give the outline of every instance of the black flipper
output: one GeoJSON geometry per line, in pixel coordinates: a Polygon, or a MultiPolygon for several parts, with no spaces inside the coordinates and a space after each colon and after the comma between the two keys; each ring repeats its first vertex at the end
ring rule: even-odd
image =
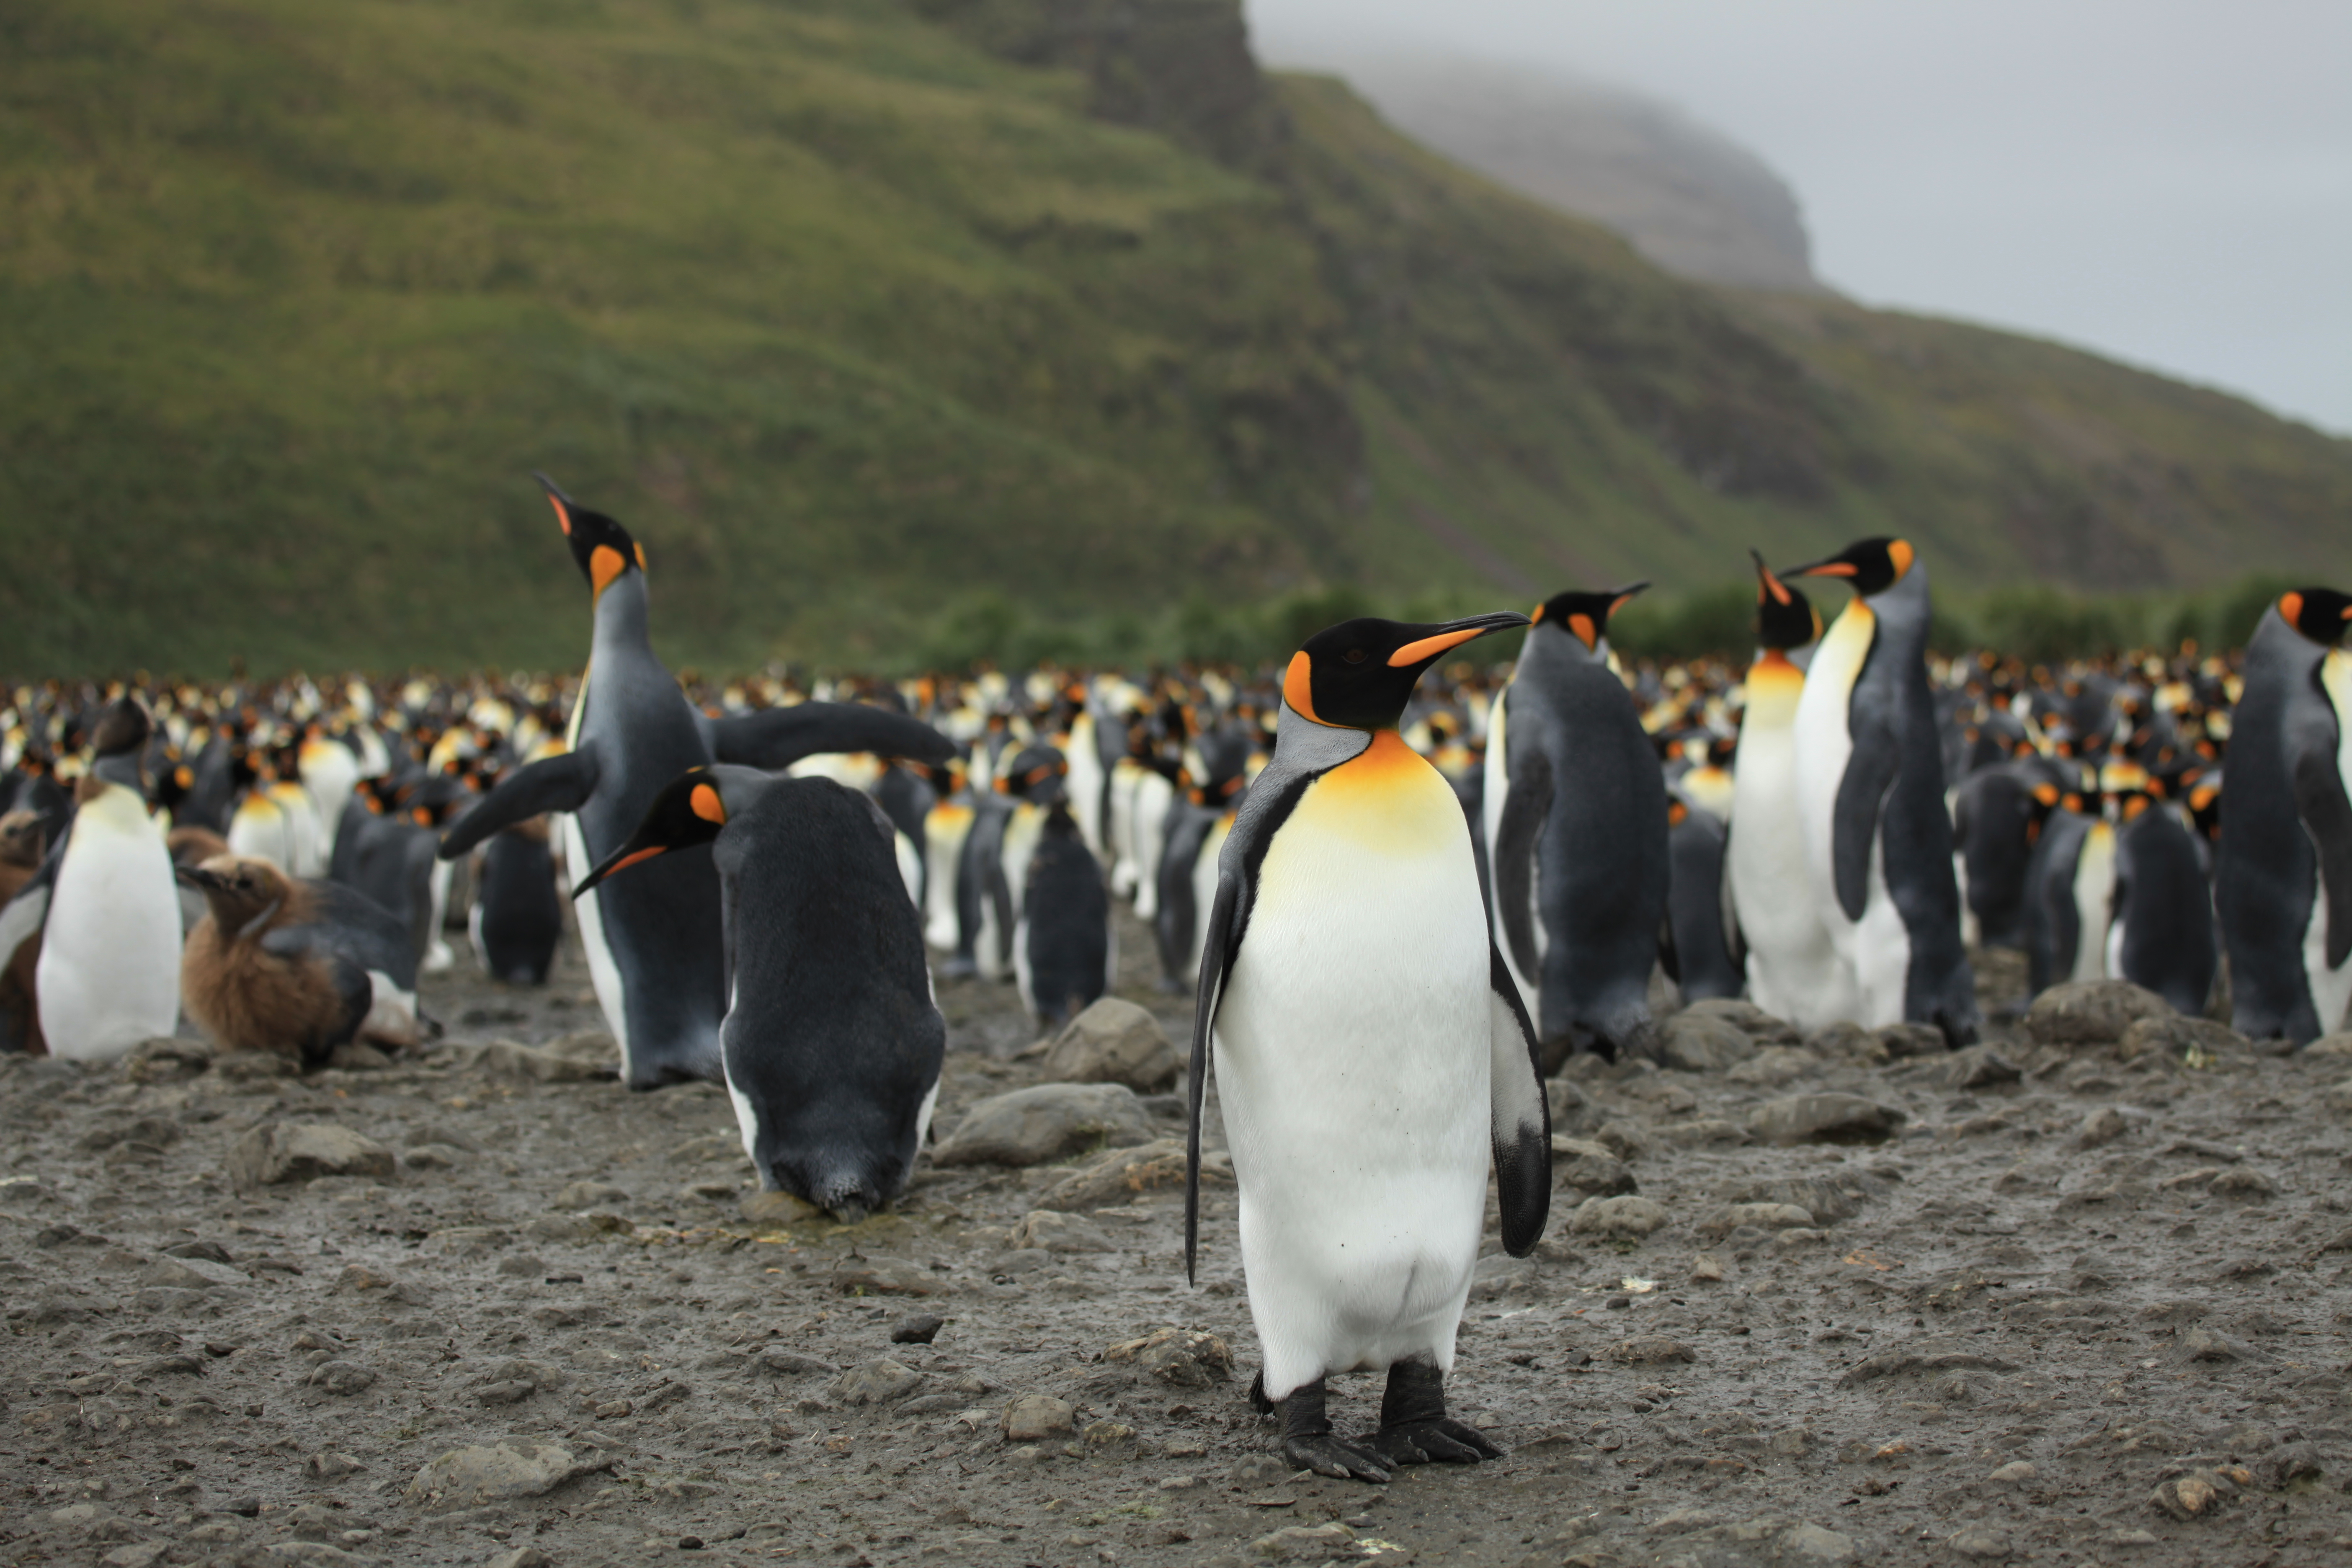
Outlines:
{"type": "Polygon", "coordinates": [[[1188,1284],[1194,1282],[1198,1229],[1202,1118],[1212,1056],[1211,1037],[1216,1011],[1234,955],[1235,917],[1243,889],[1238,875],[1226,871],[1220,876],[1206,930],[1196,996],[1196,1010],[1192,1037],[1188,1087],[1189,1107],[1185,1210],[1185,1257],[1188,1284]]]}
{"type": "Polygon", "coordinates": [[[1526,1257],[1539,1240],[1548,1219],[1551,1183],[1549,1105],[1539,1066],[1535,1032],[1516,986],[1500,954],[1490,941],[1490,1132],[1504,1244],[1510,1256],[1526,1257]]]}
{"type": "Polygon", "coordinates": [[[532,763],[504,778],[446,833],[437,853],[439,860],[456,860],[498,831],[547,813],[576,813],[592,795],[599,777],[599,764],[593,746],[575,751],[532,763]]]}
{"type": "Polygon", "coordinates": [[[315,961],[324,965],[343,1008],[337,1026],[328,1037],[301,1042],[305,1065],[314,1068],[324,1064],[337,1047],[353,1040],[373,1005],[373,985],[366,968],[331,942],[331,934],[321,928],[308,926],[277,927],[260,935],[259,945],[273,955],[296,963],[315,961]]]}
{"type": "Polygon", "coordinates": [[[2352,801],[2347,799],[2334,749],[2307,748],[2296,758],[2293,781],[2297,814],[2305,827],[2316,853],[2320,897],[2326,907],[2326,960],[2330,968],[2340,967],[2352,952],[2352,801]]]}
{"type": "Polygon", "coordinates": [[[1731,825],[1727,822],[1723,849],[1724,873],[1718,883],[1719,914],[1726,948],[1735,971],[1744,975],[1746,953],[1744,934],[1739,924],[1731,873],[1731,825]]]}
{"type": "Polygon", "coordinates": [[[861,703],[812,702],[700,721],[715,761],[777,772],[808,756],[834,752],[865,752],[931,763],[943,763],[955,754],[954,744],[929,726],[903,714],[861,703]]]}
{"type": "Polygon", "coordinates": [[[1849,920],[1860,921],[1867,904],[1869,871],[1885,799],[1894,783],[1899,761],[1896,741],[1891,731],[1864,723],[1861,713],[1853,713],[1853,744],[1836,797],[1832,834],[1832,861],[1834,886],[1840,906],[1849,920]]]}
{"type": "Polygon", "coordinates": [[[44,929],[66,839],[62,836],[53,843],[39,869],[22,887],[0,912],[0,967],[5,967],[24,942],[38,935],[44,929]]]}
{"type": "Polygon", "coordinates": [[[1494,844],[1490,848],[1490,870],[1504,935],[1519,972],[1532,979],[1540,973],[1541,963],[1536,942],[1533,908],[1536,850],[1553,799],[1552,771],[1549,755],[1532,744],[1513,765],[1494,844]]]}

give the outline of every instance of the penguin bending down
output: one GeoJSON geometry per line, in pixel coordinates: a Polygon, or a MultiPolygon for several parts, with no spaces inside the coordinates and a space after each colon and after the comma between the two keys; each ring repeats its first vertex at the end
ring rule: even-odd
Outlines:
{"type": "Polygon", "coordinates": [[[469,937],[484,969],[497,980],[514,985],[546,984],[562,933],[562,901],[557,890],[550,818],[540,816],[494,834],[483,850],[480,873],[469,916],[469,937]]]}
{"type": "Polygon", "coordinates": [[[322,1065],[339,1046],[355,1040],[399,1050],[415,1045],[423,1033],[415,998],[416,963],[408,925],[355,890],[331,881],[292,879],[268,860],[230,854],[177,870],[178,879],[204,893],[210,910],[189,936],[182,987],[188,1014],[226,1049],[272,1053],[310,1067],[322,1065]]]}
{"type": "Polygon", "coordinates": [[[1872,1028],[1906,1021],[1937,1025],[1954,1047],[1974,1042],[1979,1030],[1972,972],[1961,942],[1951,818],[1945,802],[1942,744],[1924,660],[1931,606],[1927,569],[1904,540],[1874,537],[1783,575],[1845,578],[1856,594],[1823,637],[1807,671],[1795,719],[1796,777],[1811,894],[1859,997],[1857,1023],[1872,1028]]]}
{"type": "Polygon", "coordinates": [[[2156,992],[2184,1016],[2201,1016],[2210,998],[2219,962],[2211,896],[2196,838],[2175,807],[2157,797],[2154,783],[2137,763],[2110,763],[2103,772],[2103,789],[2116,804],[2122,821],[2116,833],[2112,927],[2107,937],[2107,973],[2156,992]]]}
{"type": "Polygon", "coordinates": [[[2347,799],[2347,773],[2352,766],[2352,658],[2339,645],[2352,616],[2352,596],[2315,586],[2285,594],[2266,611],[2247,649],[2242,698],[2234,710],[2220,800],[2221,829],[2215,895],[2230,965],[2233,1028],[2252,1038],[2281,1037],[2299,1045],[2340,1027],[2352,999],[2352,799],[2347,799]]]}
{"type": "Polygon", "coordinates": [[[789,1192],[852,1224],[898,1197],[927,1138],[945,1050],[945,1025],[932,996],[918,909],[903,895],[894,849],[897,827],[870,798],[824,777],[791,778],[727,765],[691,769],[660,792],[637,830],[581,881],[575,899],[611,879],[624,882],[647,862],[696,845],[709,845],[721,895],[727,1009],[720,1026],[724,1074],[744,1146],[764,1190],[789,1192]]]}
{"type": "Polygon", "coordinates": [[[1667,805],[1663,774],[1633,700],[1608,663],[1607,617],[1646,584],[1603,594],[1563,593],[1538,606],[1511,680],[1490,711],[1484,803],[1496,931],[1506,963],[1523,994],[1532,996],[1548,1071],[1578,1048],[1649,1053],[1654,1047],[1647,991],[1670,901],[1667,805]]]}
{"type": "Polygon", "coordinates": [[[1392,1465],[1495,1458],[1500,1450],[1445,1413],[1443,1387],[1481,1241],[1489,1167],[1498,1178],[1504,1246],[1516,1257],[1532,1250],[1547,1220],[1550,1182],[1548,1109],[1528,1014],[1486,927],[1464,815],[1444,776],[1406,745],[1395,727],[1422,672],[1449,648],[1525,618],[1504,612],[1434,626],[1353,619],[1312,637],[1288,666],[1273,759],[1253,784],[1222,853],[1202,964],[1191,1059],[1186,1235],[1188,1279],[1197,1246],[1200,1137],[1204,1088],[1213,1059],[1238,1186],[1240,1239],[1253,1316],[1265,1357],[1257,1394],[1281,1409],[1286,1460],[1329,1476],[1384,1482],[1392,1465]],[[1388,1372],[1379,1430],[1350,1443],[1338,1439],[1326,1413],[1325,1378],[1356,1369],[1388,1372]]]}
{"type": "MultiPolygon", "coordinates": [[[[576,504],[543,475],[541,481],[592,593],[593,637],[563,752],[508,773],[446,836],[438,853],[452,862],[500,829],[546,813],[561,813],[567,865],[597,865],[633,833],[666,784],[688,770],[719,762],[779,771],[805,756],[830,752],[868,752],[938,763],[952,753],[952,745],[928,726],[901,714],[862,705],[812,702],[714,720],[698,712],[650,647],[645,553],[618,521],[576,504]]],[[[719,1024],[725,1011],[719,889],[707,856],[677,855],[576,902],[583,946],[602,1010],[621,1050],[624,1079],[635,1089],[723,1074],[719,1024]]]]}
{"type": "Polygon", "coordinates": [[[1796,717],[1809,667],[1822,629],[1820,616],[1801,591],[1784,583],[1751,551],[1759,578],[1758,652],[1744,678],[1746,702],[1735,753],[1732,825],[1725,852],[1725,880],[1733,920],[1728,933],[1742,961],[1751,999],[1762,1009],[1808,1032],[1853,1016],[1857,1009],[1851,983],[1811,893],[1797,785],[1796,717]]]}
{"type": "Polygon", "coordinates": [[[1727,829],[1720,818],[1677,797],[1669,802],[1670,898],[1667,933],[1671,940],[1662,954],[1685,1002],[1740,996],[1744,989],[1743,968],[1732,950],[1728,933],[1724,875],[1727,829]]]}
{"type": "Polygon", "coordinates": [[[95,728],[92,768],[74,784],[75,813],[62,840],[0,914],[0,952],[13,957],[37,935],[40,943],[33,972],[40,1033],[50,1054],[72,1059],[104,1060],[121,1056],[147,1038],[172,1034],[178,1017],[182,936],[180,908],[163,822],[148,812],[139,760],[153,726],[142,707],[125,697],[109,705],[95,728]]]}
{"type": "Polygon", "coordinates": [[[2037,763],[2011,761],[1984,767],[1969,775],[1955,788],[1952,813],[1957,845],[1956,872],[1964,894],[1963,922],[1974,926],[1975,946],[2017,948],[2026,945],[2026,874],[2045,804],[2038,801],[2037,790],[2056,791],[2037,763]]]}

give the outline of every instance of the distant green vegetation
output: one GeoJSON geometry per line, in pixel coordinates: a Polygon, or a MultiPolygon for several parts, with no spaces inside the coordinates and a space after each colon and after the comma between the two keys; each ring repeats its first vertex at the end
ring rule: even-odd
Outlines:
{"type": "Polygon", "coordinates": [[[1528,605],[1559,587],[1656,578],[1660,598],[1628,610],[1629,643],[1652,614],[1727,626],[1728,599],[1675,599],[1737,574],[1749,543],[1791,560],[1874,531],[1911,536],[1958,598],[2009,582],[2156,593],[2263,569],[2352,579],[2352,447],[2226,399],[2032,341],[1819,300],[1725,295],[1662,277],[1612,237],[1501,192],[1399,138],[1334,81],[1260,77],[1241,50],[1234,0],[1163,8],[1152,27],[1109,29],[1110,0],[5,0],[0,24],[0,672],[277,669],[296,664],[570,666],[583,650],[586,594],[527,474],[544,468],[646,541],[662,649],[677,664],[909,668],[971,649],[1136,657],[1280,646],[1318,605],[1528,605]],[[1174,80],[1213,120],[1166,121],[1153,89],[1174,80]],[[1067,21],[1091,53],[1042,47],[1067,21]]]}

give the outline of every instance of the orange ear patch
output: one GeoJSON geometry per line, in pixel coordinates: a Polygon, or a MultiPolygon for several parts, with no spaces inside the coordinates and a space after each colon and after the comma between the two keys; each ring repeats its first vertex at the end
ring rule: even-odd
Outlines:
{"type": "Polygon", "coordinates": [[[1322,722],[1314,710],[1311,690],[1312,659],[1302,650],[1295,655],[1286,672],[1283,692],[1285,702],[1303,717],[1316,722],[1322,722]]]}
{"type": "Polygon", "coordinates": [[[711,784],[702,784],[695,786],[689,794],[689,807],[698,817],[715,824],[723,825],[727,822],[726,810],[719,792],[711,784]]]}
{"type": "Polygon", "coordinates": [[[1570,630],[1591,649],[1596,649],[1599,638],[1599,633],[1591,618],[1580,612],[1569,616],[1570,630]]]}
{"type": "Polygon", "coordinates": [[[627,562],[619,551],[608,545],[598,545],[592,552],[590,563],[592,582],[594,592],[601,594],[626,570],[627,562]]]}
{"type": "Polygon", "coordinates": [[[1895,567],[1895,574],[1898,580],[1906,574],[1916,557],[1911,546],[1905,540],[1895,539],[1887,545],[1887,553],[1895,567]]]}
{"type": "Polygon", "coordinates": [[[2283,618],[2291,626],[2300,629],[2300,620],[2304,605],[2304,598],[2300,592],[2290,591],[2283,595],[2278,602],[2278,609],[2283,618]]]}

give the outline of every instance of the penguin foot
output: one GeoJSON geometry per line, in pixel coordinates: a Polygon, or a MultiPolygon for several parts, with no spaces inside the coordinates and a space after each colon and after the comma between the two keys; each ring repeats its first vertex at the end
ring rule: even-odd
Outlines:
{"type": "Polygon", "coordinates": [[[1386,1484],[1391,1477],[1378,1457],[1364,1449],[1341,1442],[1328,1433],[1318,1436],[1283,1438],[1282,1450],[1286,1462],[1297,1468],[1339,1479],[1352,1479],[1376,1484],[1386,1484]]]}
{"type": "Polygon", "coordinates": [[[1283,1433],[1281,1449],[1288,1464],[1335,1479],[1351,1479],[1384,1485],[1390,1479],[1389,1470],[1374,1454],[1339,1440],[1332,1432],[1327,1415],[1325,1380],[1319,1377],[1295,1389],[1279,1403],[1283,1433]]]}
{"type": "Polygon", "coordinates": [[[1381,1427],[1365,1440],[1374,1452],[1393,1465],[1429,1463],[1473,1463],[1503,1457],[1503,1451],[1475,1429],[1445,1414],[1442,1372],[1433,1361],[1415,1359],[1391,1364],[1382,1402],[1381,1427]]]}
{"type": "Polygon", "coordinates": [[[1443,1416],[1383,1427],[1361,1440],[1363,1445],[1392,1466],[1429,1463],[1469,1464],[1502,1458],[1504,1452],[1474,1427],[1450,1418],[1443,1416]]]}

